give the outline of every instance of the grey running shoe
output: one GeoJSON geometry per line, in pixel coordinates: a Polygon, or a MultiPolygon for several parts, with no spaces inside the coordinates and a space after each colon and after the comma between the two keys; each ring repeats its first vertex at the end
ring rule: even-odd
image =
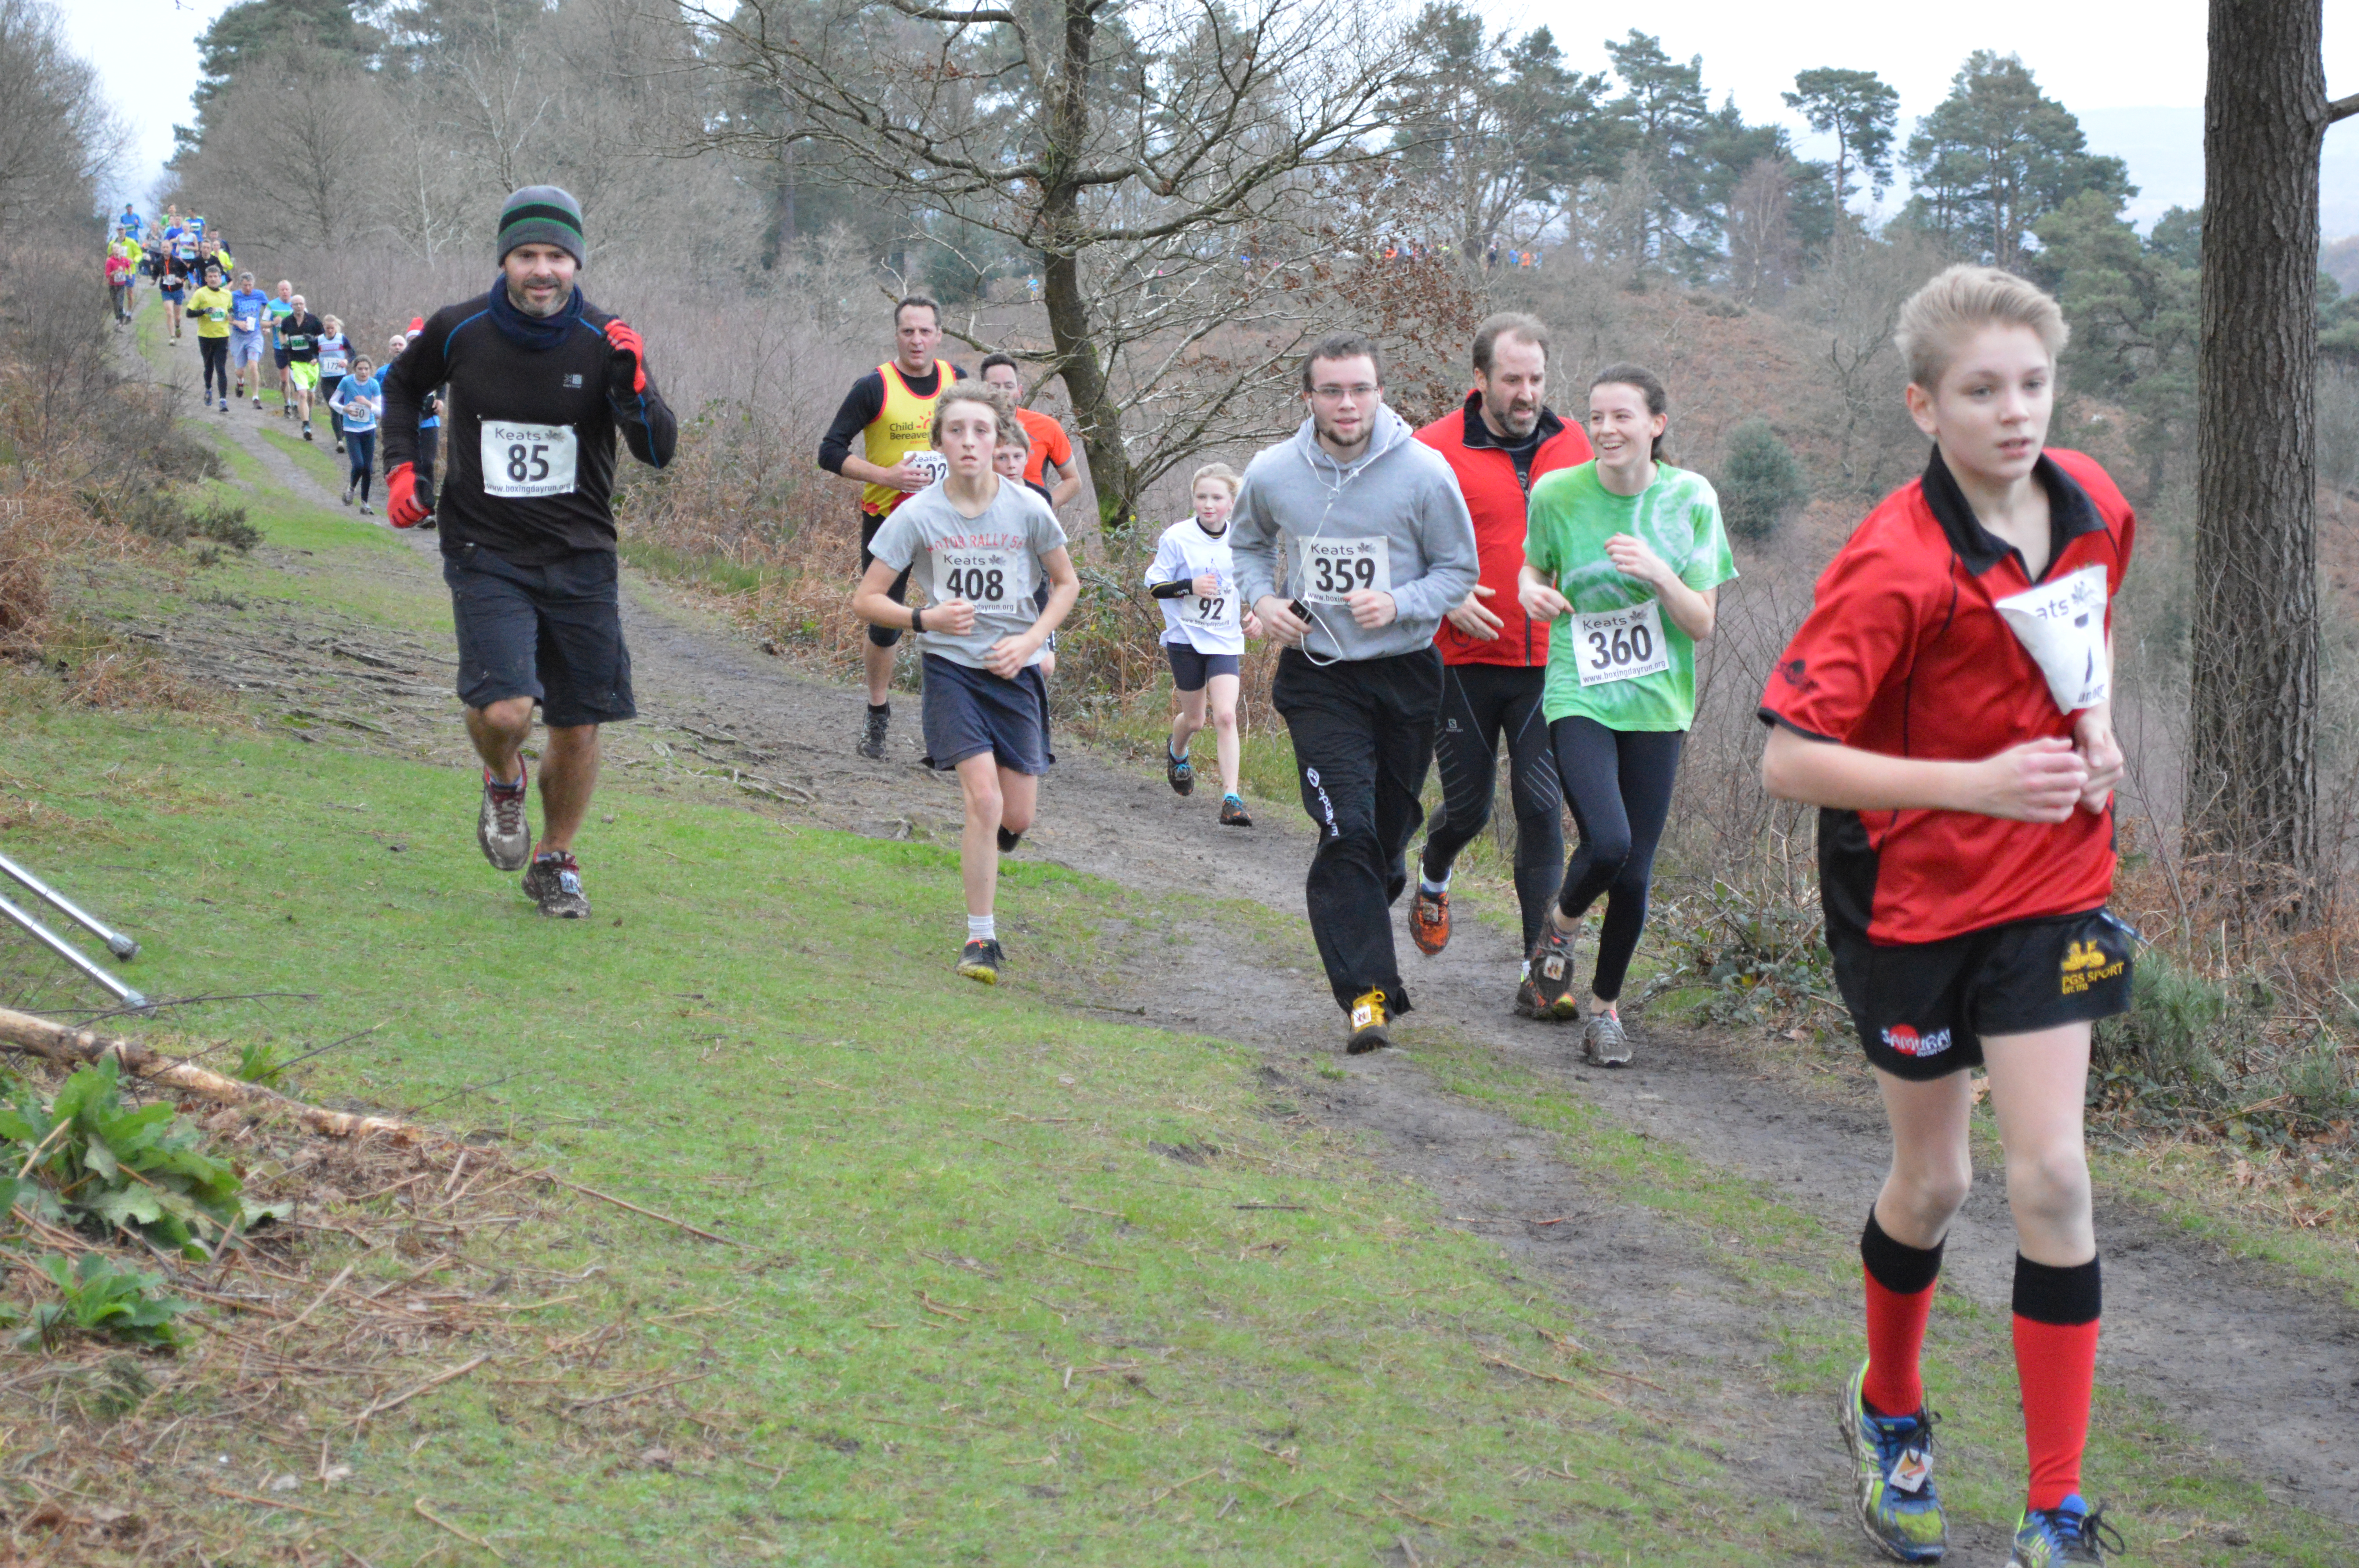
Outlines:
{"type": "Polygon", "coordinates": [[[549,851],[536,857],[522,881],[523,891],[538,903],[539,914],[554,918],[576,919],[588,917],[592,910],[582,885],[579,864],[570,851],[549,851]]]}
{"type": "Polygon", "coordinates": [[[1584,1028],[1582,1043],[1584,1056],[1592,1064],[1606,1066],[1627,1065],[1632,1059],[1633,1053],[1623,1027],[1614,1013],[1591,1014],[1584,1028]]]}
{"type": "Polygon", "coordinates": [[[995,939],[977,938],[965,943],[956,970],[960,976],[988,985],[996,985],[1000,968],[1005,962],[1003,948],[995,939]]]}
{"type": "Polygon", "coordinates": [[[1535,1017],[1560,1021],[1570,1020],[1577,1014],[1578,1001],[1573,994],[1576,933],[1560,931],[1551,920],[1543,923],[1543,932],[1532,949],[1528,979],[1538,1006],[1535,1017]]]}
{"type": "Polygon", "coordinates": [[[512,790],[496,786],[486,768],[478,820],[478,844],[495,871],[513,871],[525,868],[531,856],[532,838],[526,812],[527,772],[521,772],[516,787],[512,790]]]}
{"type": "Polygon", "coordinates": [[[855,748],[859,754],[872,760],[880,760],[884,757],[891,711],[888,705],[882,708],[872,707],[867,710],[864,738],[855,748]]]}

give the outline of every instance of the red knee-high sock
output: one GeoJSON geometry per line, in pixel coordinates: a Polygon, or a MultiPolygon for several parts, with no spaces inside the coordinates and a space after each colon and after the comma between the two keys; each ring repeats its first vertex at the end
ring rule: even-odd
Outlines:
{"type": "Polygon", "coordinates": [[[2081,1488],[2080,1467],[2087,1439],[2101,1311],[2101,1279],[2098,1260],[2062,1269],[2036,1263],[2018,1255],[2015,1278],[2013,1325],[2029,1465],[2028,1506],[2052,1509],[2081,1488]]]}
{"type": "Polygon", "coordinates": [[[1871,1209],[1860,1243],[1864,1278],[1866,1330],[1870,1355],[1862,1395],[1874,1413],[1897,1417],[1912,1415],[1925,1405],[1919,1373],[1920,1353],[1942,1254],[1940,1243],[1923,1250],[1897,1242],[1883,1230],[1871,1209]]]}

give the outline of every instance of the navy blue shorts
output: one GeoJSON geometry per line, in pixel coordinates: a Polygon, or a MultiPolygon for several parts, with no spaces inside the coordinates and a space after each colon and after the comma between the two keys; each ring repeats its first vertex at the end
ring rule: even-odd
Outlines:
{"type": "Polygon", "coordinates": [[[459,659],[457,694],[468,707],[479,709],[507,699],[526,696],[540,703],[544,724],[565,728],[624,720],[636,717],[629,657],[619,622],[617,560],[611,551],[582,551],[549,565],[519,566],[470,542],[445,551],[442,570],[451,592],[459,659]]]}
{"type": "Polygon", "coordinates": [[[1014,681],[927,653],[922,656],[923,700],[921,723],[929,766],[947,772],[969,758],[991,752],[1000,767],[1028,775],[1044,774],[1055,760],[1049,747],[1046,686],[1037,665],[1024,668],[1014,681]]]}
{"type": "Polygon", "coordinates": [[[1177,690],[1191,693],[1204,689],[1212,676],[1240,676],[1241,655],[1230,654],[1203,654],[1186,642],[1164,643],[1177,690]]]}

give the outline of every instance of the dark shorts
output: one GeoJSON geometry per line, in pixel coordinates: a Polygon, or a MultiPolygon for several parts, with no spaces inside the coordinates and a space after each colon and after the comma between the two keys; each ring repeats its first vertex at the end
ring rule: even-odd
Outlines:
{"type": "Polygon", "coordinates": [[[1236,676],[1240,675],[1241,656],[1235,654],[1201,654],[1190,643],[1182,642],[1164,643],[1177,690],[1190,693],[1204,689],[1212,676],[1223,675],[1236,676]]]}
{"type": "Polygon", "coordinates": [[[969,758],[991,752],[1000,767],[1028,775],[1044,774],[1055,759],[1049,749],[1046,686],[1037,665],[1026,667],[1014,681],[929,654],[922,656],[923,697],[921,725],[929,766],[947,772],[969,758]]]}
{"type": "Polygon", "coordinates": [[[273,354],[276,366],[283,370],[288,367],[291,362],[290,351],[283,347],[273,346],[273,354]]]}
{"type": "Polygon", "coordinates": [[[2088,913],[2019,921],[1939,942],[1915,945],[1882,945],[1829,927],[1837,982],[1870,1063],[1903,1079],[1929,1080],[1983,1065],[1983,1037],[2020,1033],[2121,1014],[2130,1008],[2134,932],[2104,909],[2088,913]]]}
{"type": "Polygon", "coordinates": [[[635,717],[630,663],[619,622],[616,557],[608,551],[583,551],[556,562],[531,567],[512,563],[478,546],[462,543],[443,555],[443,571],[451,592],[459,659],[457,694],[467,706],[477,708],[526,696],[540,703],[544,724],[562,728],[619,721],[635,717]]]}
{"type": "MultiPolygon", "coordinates": [[[[860,571],[864,577],[875,558],[869,546],[886,519],[864,511],[860,514],[860,571]]],[[[867,632],[868,640],[876,647],[894,647],[904,634],[902,628],[871,625],[867,632]]],[[[905,603],[911,568],[905,568],[896,578],[887,591],[887,597],[897,603],[905,603]]]]}

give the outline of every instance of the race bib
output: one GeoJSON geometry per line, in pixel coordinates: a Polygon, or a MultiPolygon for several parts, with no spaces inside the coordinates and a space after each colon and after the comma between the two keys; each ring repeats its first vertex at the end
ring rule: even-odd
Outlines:
{"type": "Polygon", "coordinates": [[[1669,667],[1669,651],[1662,627],[1659,600],[1650,599],[1637,605],[1593,613],[1574,612],[1577,665],[1583,687],[1666,672],[1669,667]]]}
{"type": "Polygon", "coordinates": [[[940,481],[947,474],[947,460],[940,453],[929,449],[904,453],[903,460],[924,474],[929,484],[940,481]]]}
{"type": "Polygon", "coordinates": [[[2107,599],[2106,568],[2093,564],[2024,592],[1995,601],[1995,607],[2040,670],[2060,711],[2068,715],[2105,701],[2109,694],[2110,674],[2105,620],[2107,599]]]}
{"type": "Polygon", "coordinates": [[[1352,591],[1391,592],[1387,540],[1380,536],[1358,538],[1306,538],[1299,540],[1304,603],[1342,607],[1352,591]]]}
{"type": "Polygon", "coordinates": [[[1017,614],[1032,608],[1025,595],[1020,557],[1012,549],[935,546],[930,548],[935,595],[943,601],[963,599],[973,604],[978,613],[1017,614]]]}
{"type": "Polygon", "coordinates": [[[1224,628],[1238,623],[1239,606],[1231,586],[1223,582],[1222,594],[1208,598],[1190,592],[1180,598],[1179,615],[1183,623],[1216,628],[1224,628]]]}
{"type": "Polygon", "coordinates": [[[568,494],[575,490],[578,449],[576,433],[571,426],[540,426],[486,419],[481,424],[481,460],[484,492],[490,496],[516,499],[568,494]]]}
{"type": "Polygon", "coordinates": [[[250,333],[256,330],[256,319],[251,316],[237,318],[234,324],[235,330],[241,332],[250,333]]]}
{"type": "Polygon", "coordinates": [[[347,361],[342,353],[322,350],[321,356],[321,367],[323,374],[340,375],[345,373],[347,367],[347,361]]]}

